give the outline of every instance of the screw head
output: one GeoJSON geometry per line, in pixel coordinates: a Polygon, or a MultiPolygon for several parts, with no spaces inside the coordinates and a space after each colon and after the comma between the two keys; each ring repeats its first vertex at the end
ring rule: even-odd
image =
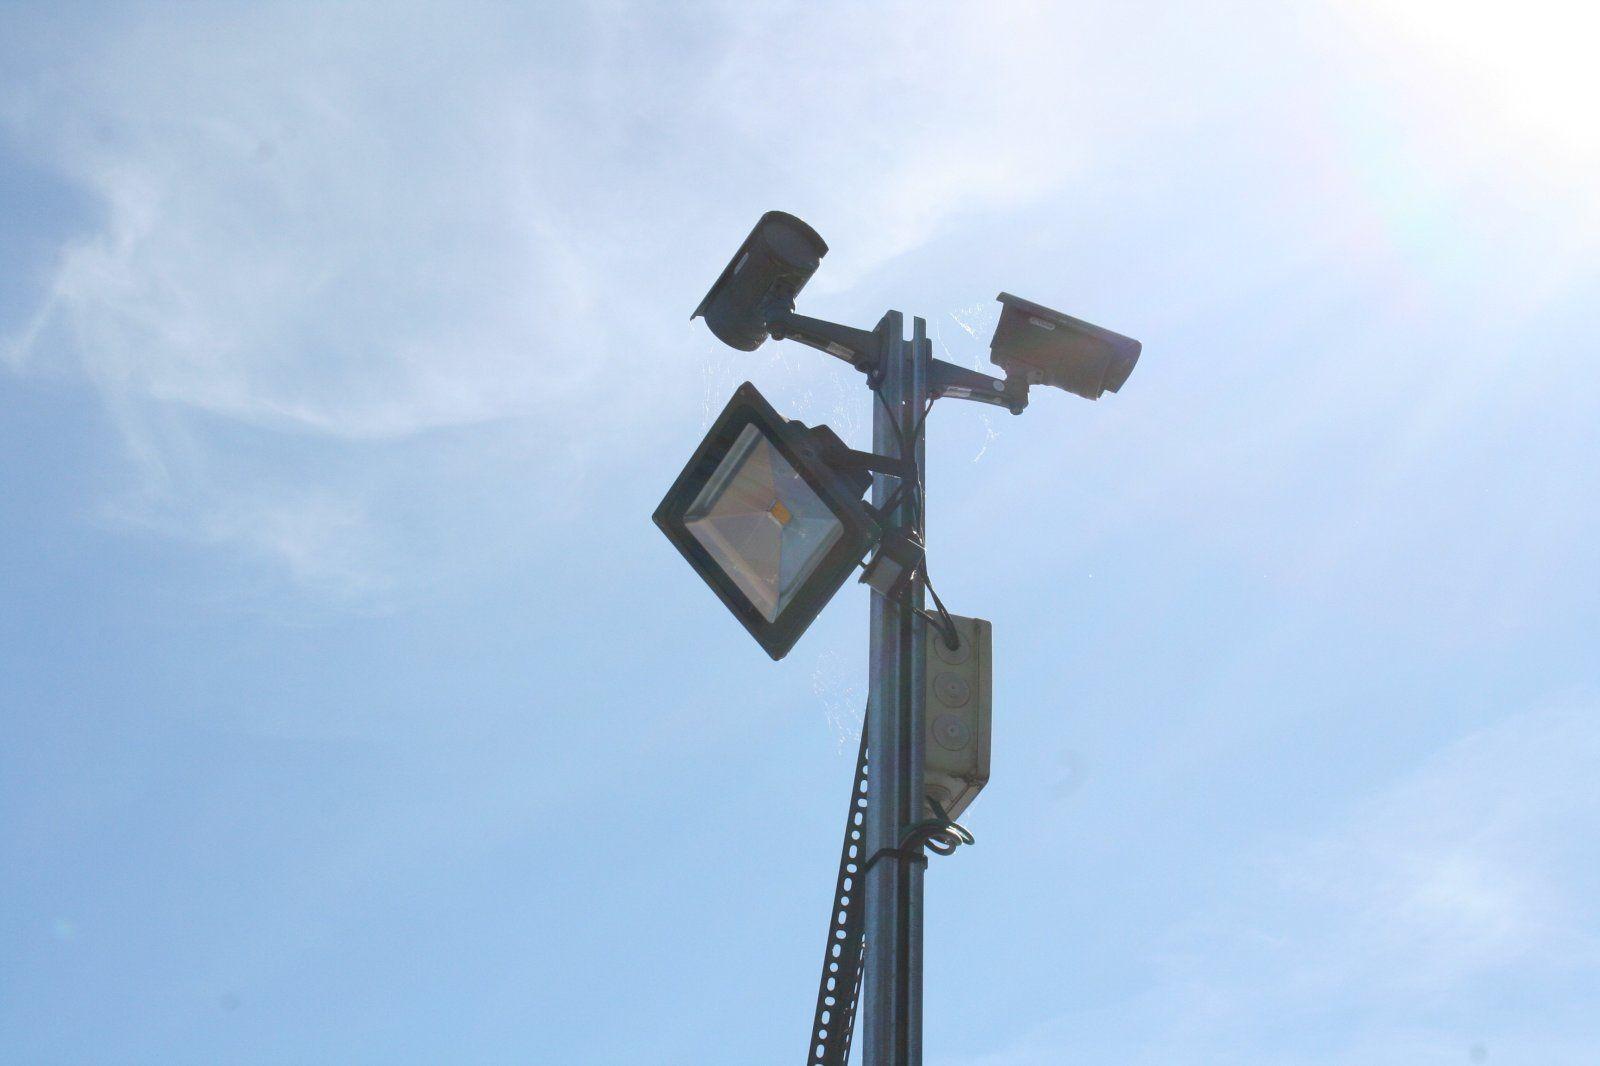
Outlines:
{"type": "Polygon", "coordinates": [[[946,713],[938,716],[933,723],[933,737],[940,746],[951,751],[959,751],[969,746],[972,738],[971,731],[966,722],[958,715],[946,713]]]}
{"type": "Polygon", "coordinates": [[[936,676],[933,687],[935,696],[940,702],[950,707],[963,707],[970,701],[972,692],[970,684],[961,676],[951,673],[941,673],[936,676]]]}

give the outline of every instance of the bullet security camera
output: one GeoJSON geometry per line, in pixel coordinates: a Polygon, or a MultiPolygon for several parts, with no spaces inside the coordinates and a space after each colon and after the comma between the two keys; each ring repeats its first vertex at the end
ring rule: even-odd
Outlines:
{"type": "Polygon", "coordinates": [[[704,317],[713,334],[733,348],[753,352],[769,337],[772,318],[793,309],[796,297],[818,267],[828,248],[820,236],[804,221],[783,211],[769,211],[763,215],[690,318],[704,317]]]}
{"type": "Polygon", "coordinates": [[[1141,342],[1002,292],[997,298],[1004,305],[991,345],[991,361],[1005,370],[1008,383],[1017,378],[1023,384],[1041,384],[1054,386],[1089,399],[1097,399],[1106,391],[1117,392],[1133,370],[1141,350],[1141,342]]]}

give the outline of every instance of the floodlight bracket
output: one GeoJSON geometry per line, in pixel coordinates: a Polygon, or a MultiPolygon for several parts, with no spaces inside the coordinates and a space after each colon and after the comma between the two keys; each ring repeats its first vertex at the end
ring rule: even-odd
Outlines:
{"type": "Polygon", "coordinates": [[[912,461],[854,449],[846,449],[841,457],[841,461],[854,469],[874,473],[883,473],[903,481],[916,478],[917,467],[912,461]]]}
{"type": "Polygon", "coordinates": [[[1028,404],[1028,382],[1024,376],[1008,374],[1004,380],[935,358],[931,361],[929,391],[931,396],[967,399],[1007,408],[1013,414],[1020,414],[1028,404]]]}
{"type": "Polygon", "coordinates": [[[846,481],[859,495],[865,493],[870,486],[872,473],[881,473],[903,480],[910,480],[916,477],[916,466],[911,461],[850,448],[826,425],[807,427],[797,420],[791,420],[791,424],[805,434],[805,443],[815,457],[846,481]]]}
{"type": "Polygon", "coordinates": [[[774,340],[791,339],[844,360],[870,377],[875,373],[880,339],[878,333],[798,314],[791,308],[776,310],[767,320],[768,331],[774,340]]]}

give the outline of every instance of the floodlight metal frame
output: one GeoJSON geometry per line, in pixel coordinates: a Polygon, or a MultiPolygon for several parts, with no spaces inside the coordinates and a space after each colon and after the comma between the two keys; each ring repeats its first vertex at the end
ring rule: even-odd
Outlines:
{"type": "Polygon", "coordinates": [[[881,536],[882,526],[872,508],[861,499],[862,488],[831,465],[827,438],[795,421],[784,420],[750,382],[745,382],[737,389],[655,511],[652,520],[774,661],[784,657],[881,536]],[[684,516],[745,427],[754,425],[841,523],[842,535],[828,550],[793,601],[770,623],[689,529],[684,516]]]}

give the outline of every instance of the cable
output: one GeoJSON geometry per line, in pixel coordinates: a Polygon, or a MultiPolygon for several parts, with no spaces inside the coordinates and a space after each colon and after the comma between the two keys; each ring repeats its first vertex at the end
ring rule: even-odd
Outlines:
{"type": "Polygon", "coordinates": [[[890,495],[884,506],[880,509],[885,516],[892,514],[900,502],[901,497],[911,488],[911,483],[903,478],[890,495]]]}
{"type": "Polygon", "coordinates": [[[951,626],[947,626],[946,622],[936,614],[925,609],[917,608],[916,612],[922,619],[937,630],[939,638],[943,641],[946,647],[952,651],[960,648],[960,640],[959,633],[951,626]]]}
{"type": "Polygon", "coordinates": [[[961,643],[959,633],[951,616],[933,587],[926,571],[926,556],[924,548],[924,563],[921,575],[924,584],[932,597],[945,626],[946,647],[952,651],[959,649],[961,643]]]}
{"type": "Polygon", "coordinates": [[[908,444],[899,419],[883,394],[881,388],[874,388],[873,392],[889,417],[890,426],[894,433],[901,457],[913,465],[914,477],[902,480],[882,509],[889,514],[898,503],[900,496],[910,488],[915,488],[918,497],[917,510],[917,525],[921,525],[925,519],[922,499],[924,492],[922,465],[916,461],[915,449],[921,441],[931,409],[937,397],[930,398],[924,407],[908,444]]]}
{"type": "MultiPolygon", "coordinates": [[[[959,632],[932,584],[928,573],[926,557],[926,545],[920,541],[921,532],[926,523],[925,506],[925,485],[922,465],[916,461],[915,449],[920,442],[932,407],[938,397],[933,395],[927,402],[913,433],[910,448],[910,461],[914,464],[917,499],[917,509],[916,532],[919,544],[923,549],[923,562],[919,572],[923,583],[932,597],[944,625],[941,632],[949,649],[954,650],[960,647],[959,632]]],[[[924,618],[928,613],[923,611],[924,618]]]]}
{"type": "Polygon", "coordinates": [[[932,585],[928,575],[925,544],[921,538],[926,521],[924,470],[914,451],[921,442],[931,409],[938,397],[934,395],[928,399],[914,428],[908,445],[899,420],[879,387],[872,390],[889,418],[889,424],[895,435],[901,457],[913,465],[913,477],[902,480],[888,498],[882,510],[885,515],[892,514],[907,491],[914,491],[915,514],[913,521],[912,538],[924,552],[919,574],[935,603],[941,624],[925,610],[917,608],[918,614],[938,628],[947,648],[954,650],[960,647],[960,635],[948,611],[932,585]]]}
{"type": "Polygon", "coordinates": [[[861,871],[863,877],[880,858],[889,858],[926,867],[926,856],[921,852],[924,848],[941,857],[950,855],[962,845],[975,845],[975,837],[969,830],[949,817],[942,805],[930,797],[924,797],[936,816],[922,820],[909,827],[896,846],[880,848],[864,861],[861,871]]]}
{"type": "MultiPolygon", "coordinates": [[[[926,545],[922,543],[923,559],[920,575],[924,585],[932,597],[945,626],[944,635],[947,647],[953,651],[960,647],[960,636],[951,616],[933,586],[928,572],[926,556],[926,545]]],[[[918,500],[918,534],[925,525],[925,488],[921,463],[915,463],[914,452],[912,462],[916,465],[917,494],[918,500]]],[[[934,403],[938,397],[931,397],[927,403],[913,436],[913,450],[921,436],[934,403]]]]}
{"type": "Polygon", "coordinates": [[[931,797],[924,797],[936,816],[915,823],[909,828],[898,846],[902,851],[910,844],[915,843],[926,847],[937,855],[946,856],[954,852],[960,845],[975,845],[975,838],[971,832],[951,818],[943,806],[931,797]]]}
{"type": "MultiPolygon", "coordinates": [[[[917,461],[915,450],[920,443],[936,396],[928,400],[915,427],[908,446],[898,418],[879,387],[874,392],[887,415],[902,457],[912,464],[912,477],[902,481],[890,495],[882,509],[885,515],[892,514],[906,493],[913,492],[915,511],[911,536],[924,553],[918,574],[936,604],[938,616],[921,608],[914,608],[923,619],[941,631],[941,637],[952,650],[960,647],[959,631],[927,576],[926,546],[920,535],[925,523],[925,485],[922,464],[917,461]]],[[[923,847],[939,856],[948,856],[961,846],[976,844],[971,832],[950,817],[945,808],[931,797],[923,797],[935,815],[912,824],[896,846],[881,848],[866,860],[862,868],[863,875],[881,858],[888,857],[906,862],[926,865],[923,847]]]]}

